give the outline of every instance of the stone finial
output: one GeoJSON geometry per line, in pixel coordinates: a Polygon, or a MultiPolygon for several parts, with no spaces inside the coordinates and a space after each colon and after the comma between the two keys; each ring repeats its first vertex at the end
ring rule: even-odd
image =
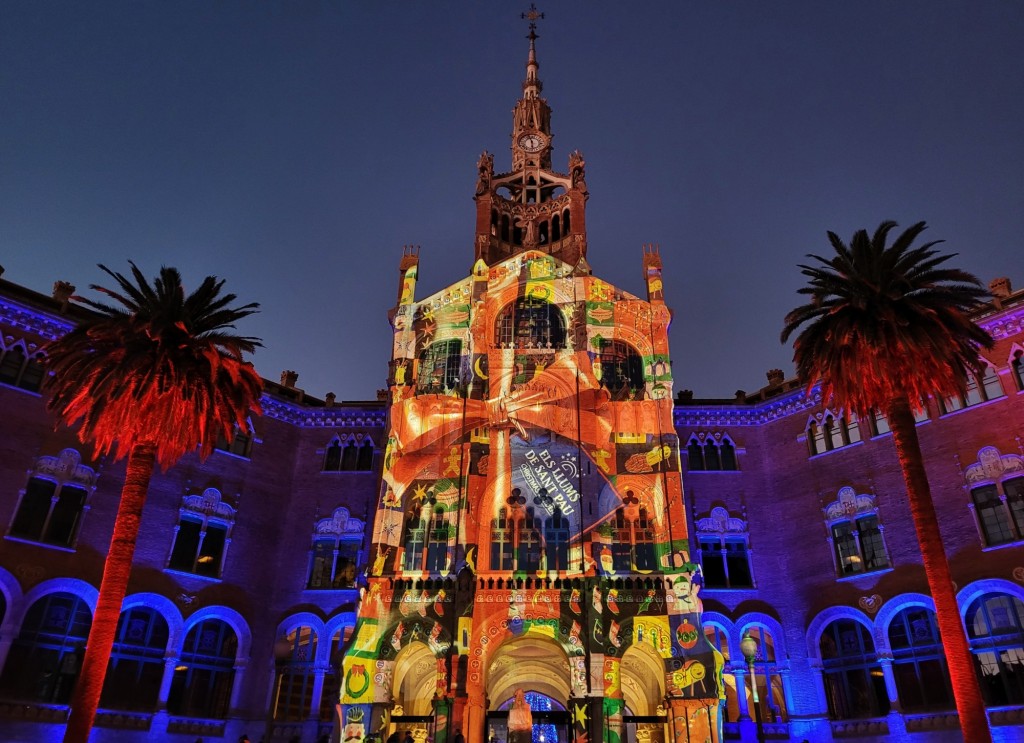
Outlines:
{"type": "Polygon", "coordinates": [[[693,401],[694,393],[692,390],[680,390],[677,394],[677,403],[688,403],[693,401]]]}
{"type": "Polygon", "coordinates": [[[746,392],[743,390],[738,390],[735,392],[735,396],[736,402],[742,403],[746,401],[746,392]]]}
{"type": "Polygon", "coordinates": [[[76,287],[68,282],[64,281],[57,281],[53,283],[52,295],[53,299],[63,303],[68,302],[75,291],[76,287]]]}
{"type": "Polygon", "coordinates": [[[291,370],[286,370],[281,373],[280,381],[281,385],[287,388],[295,388],[298,380],[298,372],[291,370]]]}
{"type": "Polygon", "coordinates": [[[4,272],[5,269],[4,268],[1,264],[0,267],[0,276],[2,276],[4,272]]]}
{"type": "Polygon", "coordinates": [[[998,299],[1004,299],[1010,296],[1012,292],[1011,281],[1009,277],[997,277],[990,281],[988,285],[988,289],[993,296],[998,299]]]}
{"type": "Polygon", "coordinates": [[[782,385],[785,379],[785,373],[780,369],[770,369],[766,374],[769,387],[773,388],[782,385]]]}
{"type": "Polygon", "coordinates": [[[325,407],[329,408],[333,408],[335,404],[336,399],[336,395],[332,392],[328,392],[325,396],[325,407]]]}
{"type": "Polygon", "coordinates": [[[376,391],[377,401],[387,401],[388,397],[388,389],[379,389],[376,391]]]}

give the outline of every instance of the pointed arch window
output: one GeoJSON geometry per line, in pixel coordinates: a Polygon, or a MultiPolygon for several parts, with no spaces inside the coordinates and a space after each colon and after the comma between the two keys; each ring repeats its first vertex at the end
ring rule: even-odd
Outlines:
{"type": "Polygon", "coordinates": [[[60,592],[41,597],[27,611],[19,633],[12,644],[0,680],[0,690],[6,698],[28,700],[66,705],[76,683],[93,615],[85,601],[72,593],[60,592]]]}
{"type": "Polygon", "coordinates": [[[565,320],[560,309],[555,305],[543,300],[531,298],[519,298],[505,309],[498,319],[496,331],[497,342],[500,347],[525,348],[566,348],[566,331],[565,320]]]}
{"type": "Polygon", "coordinates": [[[655,550],[654,529],[647,510],[643,508],[636,509],[635,518],[631,518],[626,507],[617,509],[606,530],[610,537],[611,566],[613,573],[647,572],[654,569],[656,559],[655,550]]]}
{"type": "Polygon", "coordinates": [[[221,434],[218,433],[214,449],[245,458],[251,458],[253,441],[254,441],[254,431],[251,421],[247,421],[247,425],[245,431],[237,425],[234,426],[233,432],[230,441],[221,434]]]}
{"type": "Polygon", "coordinates": [[[355,471],[372,471],[373,467],[374,446],[370,437],[360,434],[344,437],[335,436],[324,451],[323,472],[355,471]]]}
{"type": "Polygon", "coordinates": [[[210,618],[200,622],[187,633],[178,665],[175,669],[167,704],[170,714],[209,719],[226,719],[235,677],[234,667],[238,642],[236,633],[227,623],[219,619],[210,618]]]}
{"type": "Polygon", "coordinates": [[[861,623],[852,619],[837,619],[825,627],[819,641],[819,647],[823,668],[823,677],[830,718],[838,720],[867,717],[877,717],[888,713],[890,707],[882,670],[877,657],[870,631],[861,623]]]}
{"type": "Polygon", "coordinates": [[[987,363],[983,363],[981,374],[968,373],[965,392],[940,399],[941,413],[947,414],[991,400],[1006,396],[995,368],[987,363]]]}
{"type": "Polygon", "coordinates": [[[551,571],[568,569],[569,539],[569,522],[563,515],[560,509],[556,507],[551,516],[545,519],[544,526],[544,539],[547,570],[551,571]]]}
{"type": "Polygon", "coordinates": [[[738,463],[735,445],[727,434],[719,433],[701,433],[692,434],[687,445],[687,458],[689,471],[738,471],[738,463]]]}
{"type": "Polygon", "coordinates": [[[427,524],[421,517],[418,509],[407,517],[404,557],[404,570],[423,570],[423,554],[426,541],[427,524]]]}
{"type": "Polygon", "coordinates": [[[121,613],[100,701],[100,707],[107,709],[141,711],[151,711],[156,708],[165,668],[165,658],[169,636],[169,627],[163,616],[153,608],[144,606],[135,606],[121,613]]]}
{"type": "Polygon", "coordinates": [[[891,621],[888,631],[889,642],[893,657],[893,670],[900,707],[907,712],[919,712],[954,709],[950,678],[934,612],[930,608],[919,606],[909,606],[898,613],[891,621]]]}
{"type": "Polygon", "coordinates": [[[20,342],[5,350],[0,346],[0,383],[33,392],[39,392],[45,373],[43,363],[44,355],[40,352],[29,354],[20,342]]]}
{"type": "Polygon", "coordinates": [[[437,507],[431,518],[429,541],[427,545],[426,570],[436,573],[446,570],[448,566],[449,543],[453,536],[453,527],[449,522],[449,518],[443,509],[437,507]]]}
{"type": "Polygon", "coordinates": [[[860,425],[858,417],[853,413],[834,414],[830,411],[826,411],[809,422],[806,434],[810,456],[812,456],[848,446],[861,441],[860,425]]]}
{"type": "Polygon", "coordinates": [[[497,517],[491,521],[491,553],[490,566],[492,570],[513,570],[515,521],[508,517],[507,509],[501,508],[498,512],[497,517]]]}
{"type": "Polygon", "coordinates": [[[215,488],[208,488],[200,495],[185,495],[179,511],[179,523],[175,528],[171,551],[166,564],[167,569],[191,573],[210,578],[220,578],[226,554],[231,542],[231,534],[237,510],[222,500],[220,492],[215,488]]]}
{"type": "Polygon", "coordinates": [[[696,530],[705,589],[733,589],[754,587],[750,561],[748,526],[745,520],[731,516],[725,507],[714,507],[707,518],[697,519],[696,530]]]}
{"type": "Polygon", "coordinates": [[[82,520],[88,508],[87,503],[96,486],[97,474],[93,469],[81,463],[81,456],[75,449],[64,449],[58,456],[44,456],[37,459],[24,489],[21,493],[19,503],[9,530],[9,536],[62,547],[73,547],[80,529],[82,520]]]}
{"type": "Polygon", "coordinates": [[[527,508],[525,516],[522,521],[517,548],[517,567],[518,571],[537,572],[541,567],[542,543],[541,531],[543,526],[541,519],[535,515],[533,508],[527,508]]]}
{"type": "Polygon", "coordinates": [[[1013,354],[1010,364],[1012,375],[1018,391],[1024,391],[1024,350],[1017,349],[1013,354]]]}

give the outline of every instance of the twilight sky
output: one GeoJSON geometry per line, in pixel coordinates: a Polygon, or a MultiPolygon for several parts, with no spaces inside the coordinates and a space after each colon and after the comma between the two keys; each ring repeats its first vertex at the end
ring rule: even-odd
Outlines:
{"type": "MultiPolygon", "coordinates": [[[[420,298],[469,274],[473,252],[475,164],[482,149],[494,151],[497,171],[510,169],[511,112],[525,74],[527,3],[490,0],[435,2],[212,0],[72,2],[0,0],[0,260],[5,278],[45,293],[58,278],[78,285],[107,282],[96,263],[124,271],[132,258],[151,276],[161,264],[178,266],[191,288],[213,272],[243,301],[260,301],[263,310],[239,329],[265,341],[254,360],[262,375],[275,380],[285,368],[300,372],[299,385],[317,397],[334,390],[340,400],[370,399],[385,383],[391,338],[385,312],[395,301],[402,244],[421,244],[420,298]]],[[[1005,274],[1024,287],[1020,258],[1024,221],[1024,2],[923,0],[837,2],[546,0],[537,51],[545,95],[552,106],[556,170],[577,147],[587,159],[589,260],[597,275],[642,296],[641,244],[659,242],[665,266],[666,299],[675,312],[671,337],[676,389],[693,389],[698,397],[731,397],[736,389],[757,390],[772,366],[792,374],[791,351],[777,340],[785,311],[798,304],[799,264],[807,252],[828,252],[825,231],[851,232],[892,218],[904,226],[926,219],[929,239],[944,238],[958,265],[987,280],[1005,274]]]]}

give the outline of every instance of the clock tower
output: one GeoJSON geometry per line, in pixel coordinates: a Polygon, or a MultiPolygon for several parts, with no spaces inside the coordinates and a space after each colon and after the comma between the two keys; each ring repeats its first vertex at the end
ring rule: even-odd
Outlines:
{"type": "Polygon", "coordinates": [[[495,173],[493,155],[485,151],[478,162],[476,237],[476,258],[490,265],[527,250],[538,250],[553,256],[585,273],[590,271],[585,262],[586,248],[585,207],[588,195],[585,179],[585,162],[579,150],[569,154],[566,174],[552,170],[553,136],[551,130],[551,109],[541,94],[543,86],[538,74],[536,20],[544,16],[532,9],[523,16],[530,20],[528,39],[530,43],[522,94],[513,111],[512,146],[512,170],[505,173],[495,173]]]}

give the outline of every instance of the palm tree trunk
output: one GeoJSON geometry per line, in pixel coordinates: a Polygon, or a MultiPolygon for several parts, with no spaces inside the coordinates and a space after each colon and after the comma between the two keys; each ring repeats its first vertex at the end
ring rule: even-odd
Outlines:
{"type": "Polygon", "coordinates": [[[990,728],[975,669],[974,659],[970,651],[954,590],[948,563],[925,470],[913,416],[908,399],[904,396],[889,401],[887,415],[906,486],[910,508],[920,548],[929,589],[935,604],[937,622],[949,670],[956,705],[964,740],[974,743],[991,742],[990,728]]]}
{"type": "Polygon", "coordinates": [[[125,483],[122,490],[111,542],[105,564],[96,607],[82,664],[71,702],[71,711],[63,743],[87,743],[93,724],[100,698],[124,598],[127,588],[144,504],[155,463],[156,446],[152,444],[139,444],[132,449],[128,458],[125,483]]]}

